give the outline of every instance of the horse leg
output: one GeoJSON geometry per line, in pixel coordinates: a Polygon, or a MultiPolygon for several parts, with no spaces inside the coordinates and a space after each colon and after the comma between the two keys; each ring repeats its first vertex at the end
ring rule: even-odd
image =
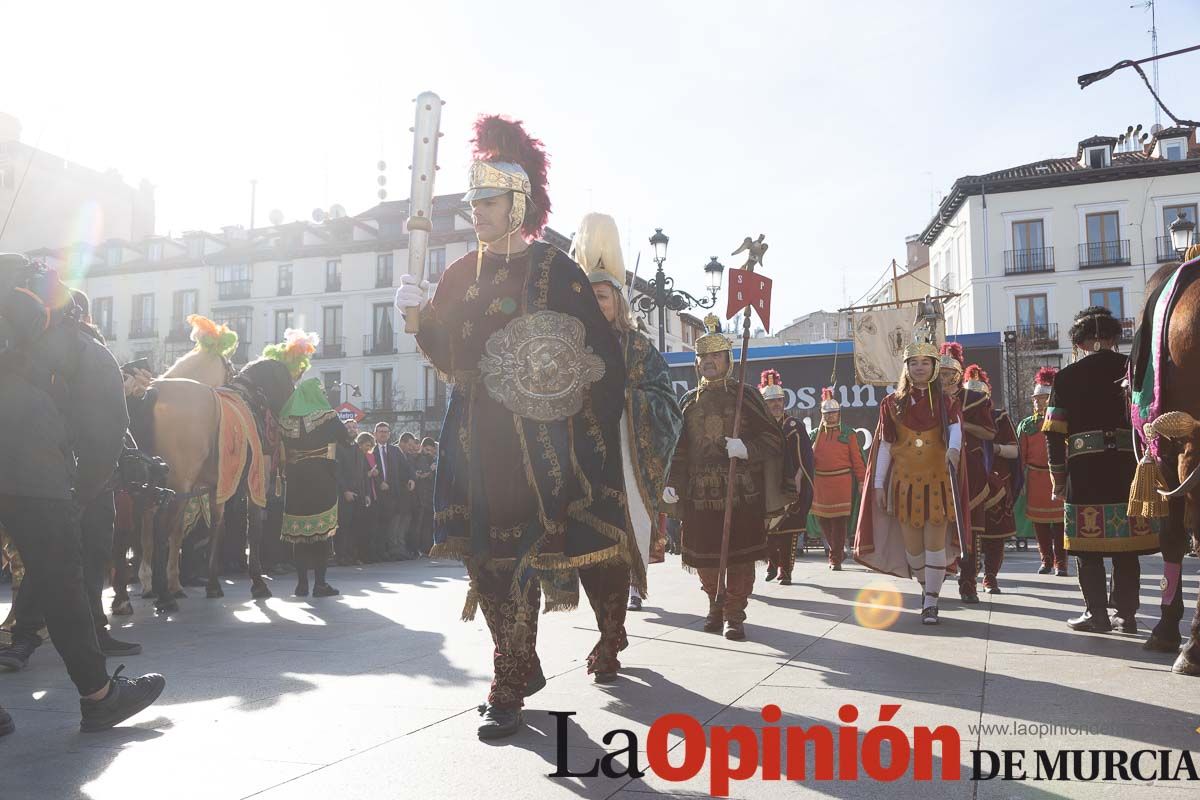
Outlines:
{"type": "Polygon", "coordinates": [[[220,547],[225,528],[224,505],[216,502],[215,491],[210,494],[210,503],[212,523],[210,531],[208,581],[206,587],[206,597],[211,598],[223,597],[224,593],[220,583],[220,547]]]}
{"type": "Polygon", "coordinates": [[[157,521],[153,508],[147,508],[146,500],[140,496],[134,499],[134,520],[139,532],[141,544],[141,554],[138,570],[138,576],[142,591],[141,598],[150,599],[155,597],[155,592],[153,586],[154,578],[153,565],[156,554],[155,541],[157,530],[157,521]]]}
{"type": "Polygon", "coordinates": [[[248,569],[251,580],[251,594],[254,599],[261,599],[270,598],[272,594],[262,575],[261,555],[263,542],[263,523],[264,511],[249,501],[247,507],[248,543],[249,550],[248,569]]]}
{"type": "Polygon", "coordinates": [[[183,542],[188,532],[183,529],[186,503],[182,503],[178,509],[177,516],[173,513],[169,531],[168,552],[166,570],[168,584],[167,589],[171,597],[178,599],[187,597],[181,582],[181,562],[183,542]]]}
{"type": "Polygon", "coordinates": [[[171,589],[172,574],[178,586],[178,543],[182,538],[182,527],[186,501],[175,498],[164,508],[160,507],[154,517],[152,525],[155,539],[152,589],[157,596],[155,606],[157,614],[179,611],[177,596],[171,589]],[[172,570],[172,560],[174,560],[174,574],[172,570]]]}
{"type": "MultiPolygon", "coordinates": [[[[1168,515],[1160,532],[1160,543],[1163,562],[1164,575],[1161,586],[1160,619],[1143,646],[1144,650],[1176,654],[1180,642],[1179,625],[1183,612],[1181,583],[1182,563],[1186,533],[1186,519],[1189,514],[1190,499],[1176,498],[1168,501],[1168,515]]],[[[1172,490],[1178,486],[1177,473],[1180,480],[1188,474],[1182,471],[1190,462],[1186,452],[1181,455],[1173,445],[1160,438],[1160,454],[1164,463],[1164,479],[1172,490]]]]}
{"type": "MultiPolygon", "coordinates": [[[[123,525],[115,525],[114,530],[114,536],[111,554],[113,566],[111,582],[114,590],[114,595],[110,608],[112,615],[123,616],[131,615],[133,611],[128,592],[128,584],[130,580],[128,554],[133,536],[133,531],[123,525]]],[[[137,522],[136,518],[131,516],[130,522],[136,528],[137,522]]]]}

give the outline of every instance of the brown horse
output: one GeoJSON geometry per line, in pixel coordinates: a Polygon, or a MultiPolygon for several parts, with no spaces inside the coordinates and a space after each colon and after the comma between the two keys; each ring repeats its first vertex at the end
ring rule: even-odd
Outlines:
{"type": "MultiPolygon", "coordinates": [[[[114,563],[112,611],[114,615],[132,615],[127,586],[132,577],[127,570],[126,553],[133,542],[140,543],[141,557],[138,575],[146,597],[151,597],[152,567],[154,553],[156,509],[144,498],[139,497],[133,500],[133,531],[118,530],[114,545],[114,563]],[[134,536],[133,541],[129,541],[128,536],[134,536]]],[[[214,388],[225,385],[236,375],[236,370],[230,361],[211,350],[198,347],[180,357],[158,379],[188,379],[214,388]]],[[[151,435],[141,444],[148,450],[154,450],[151,435]]]]}
{"type": "MultiPolygon", "coordinates": [[[[192,380],[162,379],[154,383],[157,395],[153,411],[154,451],[170,464],[168,487],[177,494],[166,508],[165,526],[167,531],[166,586],[159,594],[156,604],[161,612],[178,608],[175,597],[183,592],[179,580],[179,555],[184,535],[183,520],[186,503],[192,497],[208,494],[211,519],[207,596],[212,597],[224,596],[218,580],[220,541],[224,526],[224,503],[218,503],[216,494],[221,467],[219,441],[221,410],[216,390],[192,380]]],[[[241,395],[259,420],[273,426],[294,388],[288,368],[277,360],[261,359],[246,366],[230,383],[229,390],[241,395]]],[[[248,532],[250,548],[249,568],[254,598],[270,597],[271,593],[261,575],[262,509],[249,503],[248,532]]],[[[239,491],[244,490],[250,466],[248,462],[239,482],[239,491]]],[[[240,446],[249,449],[251,440],[239,434],[240,446]]]]}
{"type": "MultiPolygon", "coordinates": [[[[1182,560],[1187,549],[1188,531],[1196,529],[1200,505],[1200,422],[1173,431],[1159,430],[1159,452],[1169,489],[1168,500],[1169,513],[1161,537],[1164,572],[1164,585],[1161,602],[1161,617],[1145,646],[1148,650],[1176,653],[1182,640],[1178,628],[1184,612],[1182,594],[1182,560]]],[[[1200,280],[1195,280],[1181,291],[1167,322],[1165,371],[1159,382],[1162,387],[1160,413],[1183,412],[1177,419],[1200,420],[1200,280]]],[[[1173,666],[1174,672],[1200,677],[1200,602],[1199,598],[1189,637],[1173,666]]],[[[1152,276],[1147,287],[1147,298],[1178,268],[1179,264],[1166,264],[1152,276]]],[[[1188,252],[1193,259],[1198,253],[1188,252]]]]}

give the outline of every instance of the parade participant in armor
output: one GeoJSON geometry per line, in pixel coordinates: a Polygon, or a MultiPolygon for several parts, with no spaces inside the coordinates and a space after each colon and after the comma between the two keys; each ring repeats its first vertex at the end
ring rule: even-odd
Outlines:
{"type": "Polygon", "coordinates": [[[1076,556],[1079,583],[1087,609],[1082,615],[1067,622],[1074,630],[1108,632],[1115,625],[1128,634],[1137,631],[1135,616],[1139,604],[1140,574],[1139,555],[1157,552],[1159,545],[1156,520],[1127,516],[1128,497],[1136,465],[1133,448],[1129,406],[1122,387],[1129,359],[1114,350],[1121,333],[1121,324],[1108,309],[1096,305],[1077,313],[1069,335],[1078,360],[1062,369],[1055,378],[1042,429],[1046,435],[1054,497],[1065,498],[1065,549],[1076,556]],[[1108,618],[1104,556],[1112,556],[1114,617],[1108,618]]]}
{"type": "Polygon", "coordinates": [[[814,498],[810,518],[817,526],[825,541],[830,569],[838,572],[844,559],[847,531],[853,529],[857,521],[858,503],[866,471],[862,450],[855,429],[841,422],[841,404],[834,398],[832,387],[822,389],[821,424],[811,435],[814,461],[814,498]]]}
{"type": "Polygon", "coordinates": [[[894,393],[889,394],[880,405],[880,418],[871,449],[855,543],[855,560],[872,570],[905,578],[914,577],[923,588],[922,624],[938,624],[938,597],[946,574],[954,572],[961,549],[960,534],[970,549],[970,527],[953,523],[965,514],[965,472],[960,463],[960,448],[962,444],[961,415],[956,398],[939,389],[939,352],[927,323],[923,322],[903,353],[905,366],[894,393]],[[960,481],[959,496],[955,499],[951,471],[955,469],[960,481]]]}
{"type": "Polygon", "coordinates": [[[681,399],[684,427],[673,457],[664,500],[681,503],[683,567],[699,572],[702,589],[709,597],[709,611],[703,630],[719,634],[724,626],[727,640],[745,640],[745,611],[755,578],[755,562],[766,558],[766,515],[768,503],[768,475],[782,476],[783,437],[780,425],[770,415],[758,391],[733,379],[732,344],[720,331],[720,320],[710,313],[705,319],[706,333],[695,340],[699,385],[681,399]],[[716,605],[730,461],[737,458],[724,607],[716,605]],[[731,438],[738,392],[744,393],[739,438],[731,438]]]}
{"type": "MultiPolygon", "coordinates": [[[[339,501],[337,466],[337,450],[354,446],[345,426],[330,405],[319,378],[310,378],[299,383],[281,413],[280,423],[284,447],[287,489],[280,539],[293,545],[297,576],[296,597],[306,597],[309,593],[308,570],[314,571],[313,597],[328,597],[340,593],[326,581],[326,569],[330,554],[330,540],[339,529],[339,501]]],[[[277,359],[288,365],[295,380],[307,370],[317,343],[316,335],[293,329],[287,329],[284,344],[268,346],[264,351],[264,357],[277,359]]]]}
{"type": "MultiPolygon", "coordinates": [[[[781,425],[784,442],[781,479],[778,483],[784,505],[774,512],[769,511],[767,540],[768,546],[768,567],[766,581],[772,581],[777,575],[781,585],[791,585],[796,553],[797,537],[806,534],[808,516],[812,503],[813,491],[812,487],[813,459],[811,441],[799,420],[785,414],[786,396],[779,373],[774,369],[762,371],[759,388],[770,415],[781,425]]],[[[768,507],[772,504],[768,496],[768,507]]]]}
{"type": "MultiPolygon", "coordinates": [[[[942,389],[962,409],[963,435],[963,457],[970,493],[968,507],[963,509],[971,528],[970,541],[978,545],[986,529],[986,504],[991,495],[986,458],[986,443],[995,438],[995,426],[990,397],[978,388],[967,388],[962,385],[964,370],[963,347],[955,341],[942,344],[939,364],[942,389]]],[[[979,561],[978,546],[973,546],[961,555],[958,582],[960,597],[965,604],[978,603],[977,584],[979,561]]],[[[962,541],[967,542],[969,537],[964,536],[962,541]]]]}
{"type": "Polygon", "coordinates": [[[1035,413],[1022,420],[1018,428],[1018,439],[1021,462],[1024,466],[1024,514],[1034,527],[1041,561],[1039,574],[1048,574],[1053,570],[1057,576],[1064,577],[1068,575],[1063,526],[1064,514],[1062,498],[1053,497],[1053,488],[1048,464],[1046,437],[1042,431],[1047,405],[1057,372],[1055,368],[1043,367],[1036,373],[1032,397],[1035,413]]]}
{"type": "MultiPolygon", "coordinates": [[[[630,549],[635,556],[630,570],[627,601],[629,610],[640,610],[648,589],[646,567],[650,563],[652,538],[657,535],[658,511],[670,463],[682,425],[682,417],[666,362],[648,338],[634,328],[625,294],[626,274],[615,220],[609,215],[590,213],[582,219],[570,253],[587,274],[600,308],[621,342],[627,377],[624,411],[620,428],[623,476],[635,546],[630,549]]],[[[624,612],[616,614],[615,599],[593,593],[608,584],[588,578],[594,567],[581,570],[583,585],[596,614],[599,630],[624,628],[624,612]]],[[[596,671],[597,681],[615,678],[616,652],[593,652],[590,663],[600,656],[596,671]]]]}
{"type": "Polygon", "coordinates": [[[466,565],[471,585],[463,617],[472,620],[477,606],[483,610],[494,644],[494,677],[478,736],[488,739],[511,735],[521,728],[523,699],[546,684],[535,651],[541,579],[549,611],[578,605],[577,568],[609,565],[620,592],[625,590],[631,557],[627,536],[619,432],[626,382],[619,341],[598,306],[586,275],[566,254],[537,239],[551,210],[546,189],[546,158],[540,142],[527,136],[520,123],[489,115],[476,123],[468,200],[480,248],[447,267],[430,302],[425,299],[427,285],[406,274],[395,298],[400,312],[419,319],[417,342],[424,354],[454,384],[442,431],[439,466],[435,479],[435,556],[459,557],[466,565]]]}
{"type": "MultiPolygon", "coordinates": [[[[1004,542],[1015,535],[1016,527],[1013,513],[1014,477],[1019,475],[1015,464],[1018,454],[1016,432],[1006,410],[992,408],[992,420],[995,433],[993,440],[984,442],[985,462],[988,496],[981,506],[984,510],[984,527],[982,531],[974,531],[977,555],[983,562],[985,591],[992,594],[1001,594],[997,576],[1004,558],[1004,542]]],[[[990,402],[992,389],[986,372],[973,363],[964,372],[964,389],[969,392],[977,392],[988,396],[990,402]]]]}

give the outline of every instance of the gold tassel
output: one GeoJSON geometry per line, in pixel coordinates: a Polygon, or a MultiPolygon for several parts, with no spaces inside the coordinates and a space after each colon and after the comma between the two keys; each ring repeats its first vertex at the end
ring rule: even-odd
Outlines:
{"type": "Polygon", "coordinates": [[[1164,518],[1168,516],[1168,503],[1158,492],[1159,487],[1165,485],[1159,465],[1150,453],[1148,444],[1143,457],[1138,463],[1130,490],[1127,512],[1128,517],[1157,518],[1164,518]]]}
{"type": "Polygon", "coordinates": [[[474,620],[478,607],[478,593],[473,584],[469,589],[462,613],[461,620],[465,622],[474,620]]]}

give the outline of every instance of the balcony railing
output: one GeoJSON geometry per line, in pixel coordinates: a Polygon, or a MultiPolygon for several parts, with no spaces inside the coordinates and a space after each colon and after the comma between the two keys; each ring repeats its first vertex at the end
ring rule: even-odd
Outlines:
{"type": "Polygon", "coordinates": [[[394,278],[392,268],[387,268],[389,269],[377,271],[376,280],[376,288],[392,287],[394,278]]]}
{"type": "Polygon", "coordinates": [[[1009,326],[1006,330],[1015,332],[1020,343],[1026,347],[1038,350],[1049,350],[1058,349],[1059,345],[1058,323],[1044,323],[1042,324],[1025,324],[1009,326]]]}
{"type": "Polygon", "coordinates": [[[336,276],[326,276],[326,292],[340,292],[342,287],[342,280],[340,275],[336,276]]]}
{"type": "Polygon", "coordinates": [[[1130,249],[1130,243],[1128,239],[1099,242],[1088,242],[1079,244],[1079,265],[1080,269],[1125,265],[1129,265],[1130,261],[1129,253],[1130,249]]]}
{"type": "Polygon", "coordinates": [[[1005,275],[1049,272],[1054,271],[1054,247],[1014,250],[1008,250],[1004,252],[1005,275]]]}
{"type": "Polygon", "coordinates": [[[397,337],[394,333],[391,337],[382,337],[371,335],[364,335],[363,352],[364,356],[385,355],[390,355],[398,352],[397,345],[397,337]]]}
{"type": "Polygon", "coordinates": [[[245,280],[221,281],[217,282],[218,292],[218,299],[222,301],[230,300],[245,299],[251,297],[251,280],[245,280]]]}
{"type": "Polygon", "coordinates": [[[130,339],[147,338],[157,338],[157,324],[155,319],[135,319],[131,322],[130,331],[130,339]]]}
{"type": "Polygon", "coordinates": [[[191,326],[183,320],[174,320],[167,332],[166,337],[166,341],[189,341],[191,330],[191,326]]]}
{"type": "Polygon", "coordinates": [[[116,331],[116,324],[113,320],[108,320],[106,325],[98,323],[97,328],[106,341],[112,341],[117,338],[116,331]]]}
{"type": "Polygon", "coordinates": [[[325,359],[342,358],[346,356],[345,347],[345,337],[336,337],[321,340],[316,351],[313,355],[313,359],[325,359]]]}
{"type": "Polygon", "coordinates": [[[289,279],[288,281],[279,283],[277,289],[277,296],[289,296],[293,294],[293,284],[289,279]]]}
{"type": "Polygon", "coordinates": [[[1132,342],[1137,322],[1133,319],[1126,318],[1121,320],[1122,330],[1120,340],[1121,343],[1128,343],[1132,342]]]}
{"type": "Polygon", "coordinates": [[[235,364],[243,365],[249,362],[249,341],[241,340],[237,346],[230,360],[235,364]]]}
{"type": "MultiPolygon", "coordinates": [[[[1174,247],[1171,235],[1156,237],[1156,241],[1157,261],[1160,263],[1175,262],[1182,260],[1179,253],[1174,247]]],[[[1194,234],[1191,244],[1197,244],[1197,238],[1194,234]]]]}

